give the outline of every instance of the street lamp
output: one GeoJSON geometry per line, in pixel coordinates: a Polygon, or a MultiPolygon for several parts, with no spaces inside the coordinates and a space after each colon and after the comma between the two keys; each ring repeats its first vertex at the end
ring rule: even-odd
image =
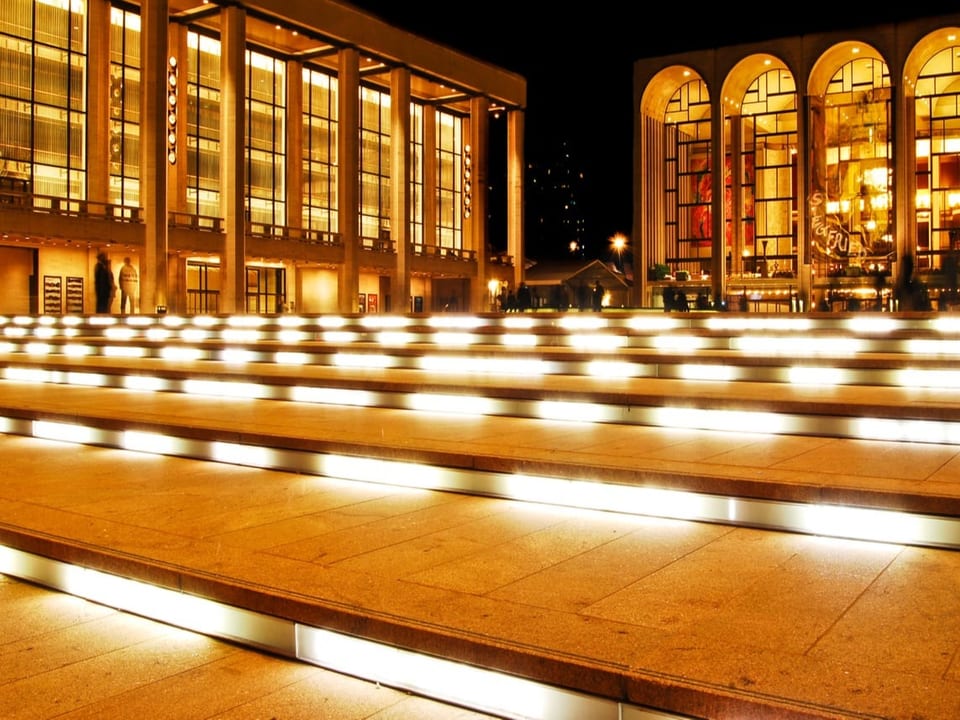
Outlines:
{"type": "Polygon", "coordinates": [[[627,244],[627,239],[622,233],[618,233],[610,238],[610,243],[611,247],[617,256],[617,266],[620,272],[624,272],[622,256],[627,244]]]}

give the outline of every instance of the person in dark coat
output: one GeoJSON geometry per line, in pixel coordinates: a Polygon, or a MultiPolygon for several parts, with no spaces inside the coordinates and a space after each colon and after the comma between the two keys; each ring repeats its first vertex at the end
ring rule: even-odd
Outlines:
{"type": "Polygon", "coordinates": [[[109,258],[105,252],[101,251],[97,256],[97,263],[95,267],[94,284],[96,303],[96,313],[110,313],[116,290],[116,286],[109,258]]]}
{"type": "Polygon", "coordinates": [[[602,310],[602,303],[605,291],[599,280],[597,280],[594,286],[592,294],[592,306],[593,310],[598,312],[602,310]]]}

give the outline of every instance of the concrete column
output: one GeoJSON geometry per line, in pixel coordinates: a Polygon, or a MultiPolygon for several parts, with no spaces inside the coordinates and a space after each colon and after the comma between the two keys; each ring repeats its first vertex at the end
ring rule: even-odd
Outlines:
{"type": "Polygon", "coordinates": [[[802,94],[798,92],[796,107],[797,134],[795,186],[792,191],[796,199],[797,214],[796,237],[798,282],[797,297],[804,310],[812,310],[812,300],[810,247],[807,241],[808,233],[808,200],[810,186],[808,182],[808,164],[810,144],[808,116],[802,94]]]}
{"type": "Polygon", "coordinates": [[[358,312],[359,274],[359,165],[360,160],[359,141],[359,55],[355,48],[344,48],[339,54],[338,103],[338,157],[338,206],[339,230],[344,249],[344,261],[340,268],[339,283],[339,310],[344,313],[358,312]]]}
{"type": "MultiPolygon", "coordinates": [[[[286,66],[286,105],[285,170],[285,204],[286,212],[284,224],[290,227],[304,228],[303,212],[303,65],[296,61],[289,61],[286,66]]],[[[302,306],[302,280],[300,276],[300,267],[291,260],[286,262],[287,283],[286,288],[286,301],[299,311],[302,306]]]]}
{"type": "Polygon", "coordinates": [[[471,147],[472,166],[473,170],[471,181],[471,210],[468,217],[463,218],[463,242],[465,248],[474,250],[476,255],[477,272],[471,283],[470,296],[470,312],[481,312],[489,310],[487,281],[489,258],[486,218],[487,214],[487,193],[489,170],[489,101],[484,97],[473,97],[470,102],[469,143],[471,147]]]}
{"type": "Polygon", "coordinates": [[[397,307],[406,307],[410,293],[410,267],[412,256],[410,236],[411,182],[410,166],[411,145],[410,71],[406,68],[394,68],[391,73],[391,235],[396,252],[396,266],[391,294],[396,296],[398,303],[397,307]]]}
{"type": "Polygon", "coordinates": [[[302,213],[303,203],[303,165],[302,161],[303,151],[303,64],[296,61],[288,61],[286,68],[286,147],[285,178],[286,192],[285,196],[286,212],[285,225],[295,227],[303,227],[302,213]]]}
{"type": "Polygon", "coordinates": [[[221,101],[220,124],[221,137],[220,158],[221,212],[224,218],[225,239],[221,269],[222,276],[220,311],[226,313],[246,313],[245,238],[246,223],[245,204],[245,102],[245,11],[238,6],[228,5],[222,9],[221,64],[221,101]]]}
{"type": "Polygon", "coordinates": [[[87,200],[106,203],[109,199],[110,118],[110,6],[106,0],[88,0],[88,29],[87,82],[88,94],[87,117],[87,200]]]}
{"type": "Polygon", "coordinates": [[[179,24],[171,24],[168,28],[168,45],[169,55],[177,59],[178,73],[178,121],[175,129],[177,160],[173,165],[167,163],[167,206],[169,212],[186,212],[187,204],[186,198],[187,180],[187,128],[188,124],[186,115],[188,63],[187,29],[179,24]]]}
{"type": "Polygon", "coordinates": [[[517,288],[523,280],[523,270],[525,249],[524,226],[524,178],[525,156],[524,139],[525,111],[517,109],[508,111],[507,122],[507,228],[507,252],[513,259],[513,289],[517,288]]]}
{"type": "Polygon", "coordinates": [[[893,142],[894,154],[893,161],[894,245],[897,264],[891,276],[894,283],[898,270],[902,266],[899,262],[906,254],[913,255],[915,259],[917,252],[916,201],[917,187],[916,170],[917,166],[916,145],[916,99],[912,92],[912,87],[905,83],[895,85],[891,88],[894,138],[893,142]]]}
{"type": "Polygon", "coordinates": [[[140,194],[144,215],[145,231],[144,254],[140,269],[141,308],[150,313],[160,306],[167,307],[167,257],[168,253],[166,124],[167,120],[168,6],[167,0],[145,0],[141,6],[141,96],[140,157],[141,185],[140,194]]]}

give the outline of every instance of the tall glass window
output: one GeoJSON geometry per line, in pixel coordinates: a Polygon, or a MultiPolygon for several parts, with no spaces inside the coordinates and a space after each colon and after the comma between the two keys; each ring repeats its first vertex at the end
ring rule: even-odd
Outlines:
{"type": "MultiPolygon", "coordinates": [[[[755,270],[765,276],[795,276],[798,270],[796,266],[796,212],[797,97],[793,76],[787,69],[770,69],[756,78],[746,92],[741,104],[741,155],[739,165],[740,191],[739,211],[740,221],[740,239],[743,252],[753,256],[755,270]]],[[[730,217],[727,213],[727,248],[731,246],[730,217]]]]}
{"type": "Polygon", "coordinates": [[[954,46],[940,51],[923,66],[915,85],[917,175],[916,216],[916,268],[942,269],[947,255],[960,249],[960,56],[960,47],[954,46]]]}
{"type": "Polygon", "coordinates": [[[886,64],[877,58],[863,57],[844,64],[831,79],[817,111],[811,119],[811,134],[814,139],[811,197],[811,262],[818,277],[857,276],[888,269],[894,253],[892,229],[892,167],[890,108],[891,97],[889,76],[886,64]]]}
{"type": "Polygon", "coordinates": [[[140,39],[140,15],[113,6],[111,10],[110,43],[110,106],[109,150],[110,158],[109,199],[111,203],[137,207],[140,203],[139,169],[140,139],[140,80],[141,76],[140,39]]]}
{"type": "Polygon", "coordinates": [[[303,181],[302,226],[319,232],[339,232],[337,171],[338,163],[338,80],[328,74],[304,67],[302,74],[303,84],[303,133],[302,156],[303,181]]]}
{"type": "Polygon", "coordinates": [[[198,215],[213,217],[221,217],[220,196],[220,84],[220,42],[213,38],[190,31],[187,40],[188,51],[187,68],[188,72],[186,105],[187,109],[187,177],[186,200],[189,211],[198,215]]]}
{"type": "Polygon", "coordinates": [[[712,189],[710,107],[708,92],[704,81],[697,79],[683,84],[670,99],[664,118],[665,140],[664,172],[666,200],[665,213],[666,262],[672,269],[698,273],[709,271],[712,254],[712,189]]]}
{"type": "Polygon", "coordinates": [[[424,145],[423,106],[412,102],[411,107],[410,134],[411,140],[410,180],[411,186],[410,243],[416,247],[422,247],[424,242],[423,227],[424,205],[424,170],[423,159],[424,145]]]}
{"type": "Polygon", "coordinates": [[[437,196],[438,246],[458,249],[462,248],[462,220],[463,136],[463,121],[461,117],[438,111],[436,114],[437,162],[437,196]]]}
{"type": "Polygon", "coordinates": [[[283,61],[252,51],[246,51],[247,86],[246,100],[247,118],[246,126],[247,198],[249,218],[254,222],[276,225],[286,225],[285,180],[285,65],[283,61]]]}
{"type": "Polygon", "coordinates": [[[368,87],[361,87],[360,91],[360,236],[366,238],[378,238],[389,233],[391,212],[390,199],[391,188],[390,171],[391,138],[390,133],[390,95],[368,87]]]}
{"type": "Polygon", "coordinates": [[[85,122],[86,97],[85,78],[86,52],[86,4],[84,0],[54,4],[37,0],[6,0],[0,13],[0,168],[4,182],[41,195],[80,199],[85,197],[86,171],[85,122]]]}

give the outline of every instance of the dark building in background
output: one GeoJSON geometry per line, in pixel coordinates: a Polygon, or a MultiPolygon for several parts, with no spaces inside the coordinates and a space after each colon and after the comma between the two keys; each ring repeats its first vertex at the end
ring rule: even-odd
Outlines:
{"type": "Polygon", "coordinates": [[[534,155],[532,150],[528,155],[525,183],[527,201],[525,223],[525,232],[528,256],[537,260],[571,257],[595,257],[599,246],[599,239],[591,235],[586,172],[579,156],[568,141],[558,140],[555,144],[534,155]]]}

